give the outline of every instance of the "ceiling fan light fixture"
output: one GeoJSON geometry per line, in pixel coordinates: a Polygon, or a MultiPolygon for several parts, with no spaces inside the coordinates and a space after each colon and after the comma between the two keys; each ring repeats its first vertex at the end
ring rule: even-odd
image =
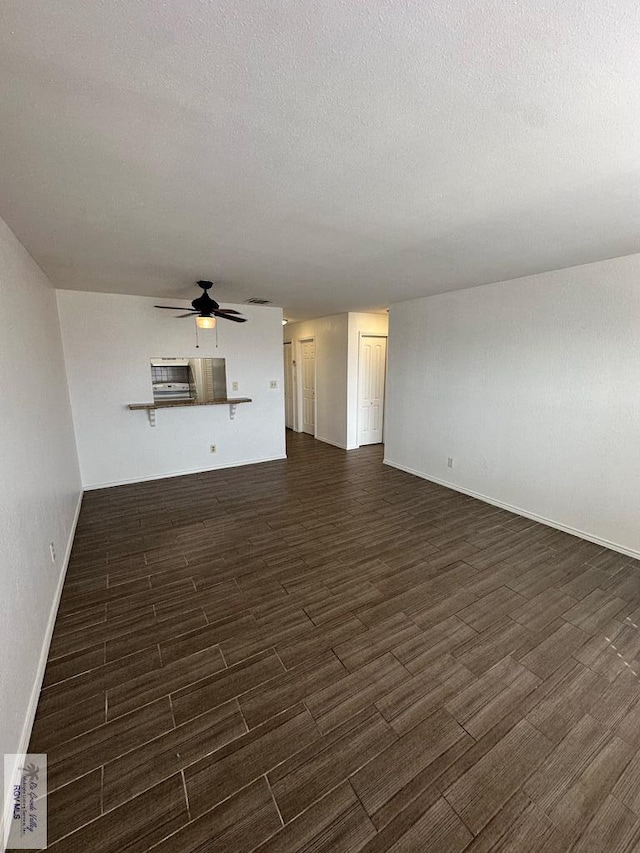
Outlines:
{"type": "Polygon", "coordinates": [[[198,328],[205,329],[211,329],[215,328],[216,324],[216,318],[209,316],[196,316],[196,324],[198,328]]]}

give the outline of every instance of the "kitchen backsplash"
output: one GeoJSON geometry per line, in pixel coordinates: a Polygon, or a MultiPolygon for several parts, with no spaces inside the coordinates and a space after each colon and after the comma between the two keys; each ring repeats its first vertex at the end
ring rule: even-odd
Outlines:
{"type": "Polygon", "coordinates": [[[189,382],[189,369],[188,365],[184,366],[161,366],[151,365],[152,383],[179,382],[189,382]]]}

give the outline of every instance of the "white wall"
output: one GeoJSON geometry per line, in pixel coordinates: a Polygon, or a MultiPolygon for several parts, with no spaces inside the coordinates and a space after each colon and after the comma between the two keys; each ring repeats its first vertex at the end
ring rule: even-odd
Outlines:
{"type": "Polygon", "coordinates": [[[350,312],[349,316],[348,366],[347,419],[347,449],[358,447],[358,394],[359,370],[359,352],[360,336],[365,335],[388,335],[388,327],[389,323],[387,314],[378,314],[350,312]]]}
{"type": "Polygon", "coordinates": [[[0,449],[0,517],[2,521],[0,545],[0,755],[26,750],[41,684],[62,581],[80,499],[80,482],[61,344],[55,293],[47,279],[4,223],[0,219],[0,356],[1,370],[0,449]],[[55,542],[56,562],[51,561],[49,542],[55,542]]]}
{"type": "Polygon", "coordinates": [[[637,555],[640,550],[640,254],[394,305],[391,310],[386,442],[386,462],[511,507],[637,555]],[[454,457],[454,468],[447,468],[448,456],[454,457]]]}
{"type": "MultiPolygon", "coordinates": [[[[299,341],[313,337],[315,341],[316,381],[316,438],[346,449],[347,437],[347,371],[348,349],[348,315],[345,313],[302,322],[288,324],[283,330],[285,342],[293,341],[295,348],[299,341]]],[[[299,359],[299,354],[294,348],[294,360],[299,359]]]]}
{"type": "Polygon", "coordinates": [[[58,301],[82,478],[85,489],[285,457],[281,309],[244,305],[236,306],[250,321],[244,324],[218,321],[219,346],[216,350],[216,331],[200,330],[200,349],[195,348],[195,325],[193,319],[176,319],[172,312],[154,309],[154,298],[58,290],[58,301]],[[151,357],[225,357],[229,395],[250,397],[254,402],[238,405],[235,420],[230,419],[229,406],[207,406],[157,411],[157,425],[151,428],[145,411],[130,411],[126,404],[152,401],[150,362],[151,357]],[[231,382],[238,381],[240,390],[232,393],[231,382]],[[270,380],[277,380],[278,390],[270,390],[270,380]],[[210,453],[210,444],[217,445],[216,455],[210,453]]]}

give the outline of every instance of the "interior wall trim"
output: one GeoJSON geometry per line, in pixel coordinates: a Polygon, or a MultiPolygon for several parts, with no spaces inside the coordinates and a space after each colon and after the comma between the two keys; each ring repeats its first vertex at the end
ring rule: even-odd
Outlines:
{"type": "MultiPolygon", "coordinates": [[[[52,603],[39,660],[37,672],[34,680],[18,750],[18,759],[13,772],[13,778],[17,779],[18,769],[28,749],[45,673],[51,641],[70,558],[84,493],[80,490],[73,518],[58,582],[52,603]]],[[[3,806],[3,829],[9,827],[12,811],[12,789],[8,785],[3,806]]],[[[0,845],[3,852],[5,848],[4,830],[0,834],[0,845]]]]}
{"type": "Polygon", "coordinates": [[[382,462],[384,464],[434,483],[464,494],[500,508],[514,513],[558,530],[568,533],[636,559],[640,559],[640,551],[606,540],[589,533],[504,502],[474,491],[466,489],[460,486],[413,469],[386,458],[382,462]]]}
{"type": "Polygon", "coordinates": [[[321,436],[316,434],[315,439],[344,450],[350,449],[343,443],[337,442],[321,436]]]}
{"type": "Polygon", "coordinates": [[[88,491],[98,489],[151,481],[202,473],[206,473],[218,470],[287,459],[286,455],[272,456],[225,463],[210,467],[190,469],[154,475],[142,478],[139,477],[114,481],[90,484],[83,484],[83,490],[88,491]]]}

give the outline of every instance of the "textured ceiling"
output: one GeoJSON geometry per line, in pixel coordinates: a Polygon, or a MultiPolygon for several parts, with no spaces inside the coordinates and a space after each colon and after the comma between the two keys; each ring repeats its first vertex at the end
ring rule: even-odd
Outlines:
{"type": "Polygon", "coordinates": [[[381,308],[390,302],[640,251],[640,4],[635,0],[429,0],[289,0],[210,0],[162,3],[152,0],[3,0],[0,33],[0,212],[57,287],[191,298],[194,280],[204,277],[224,281],[216,295],[234,303],[254,296],[268,298],[295,317],[381,308]]]}

